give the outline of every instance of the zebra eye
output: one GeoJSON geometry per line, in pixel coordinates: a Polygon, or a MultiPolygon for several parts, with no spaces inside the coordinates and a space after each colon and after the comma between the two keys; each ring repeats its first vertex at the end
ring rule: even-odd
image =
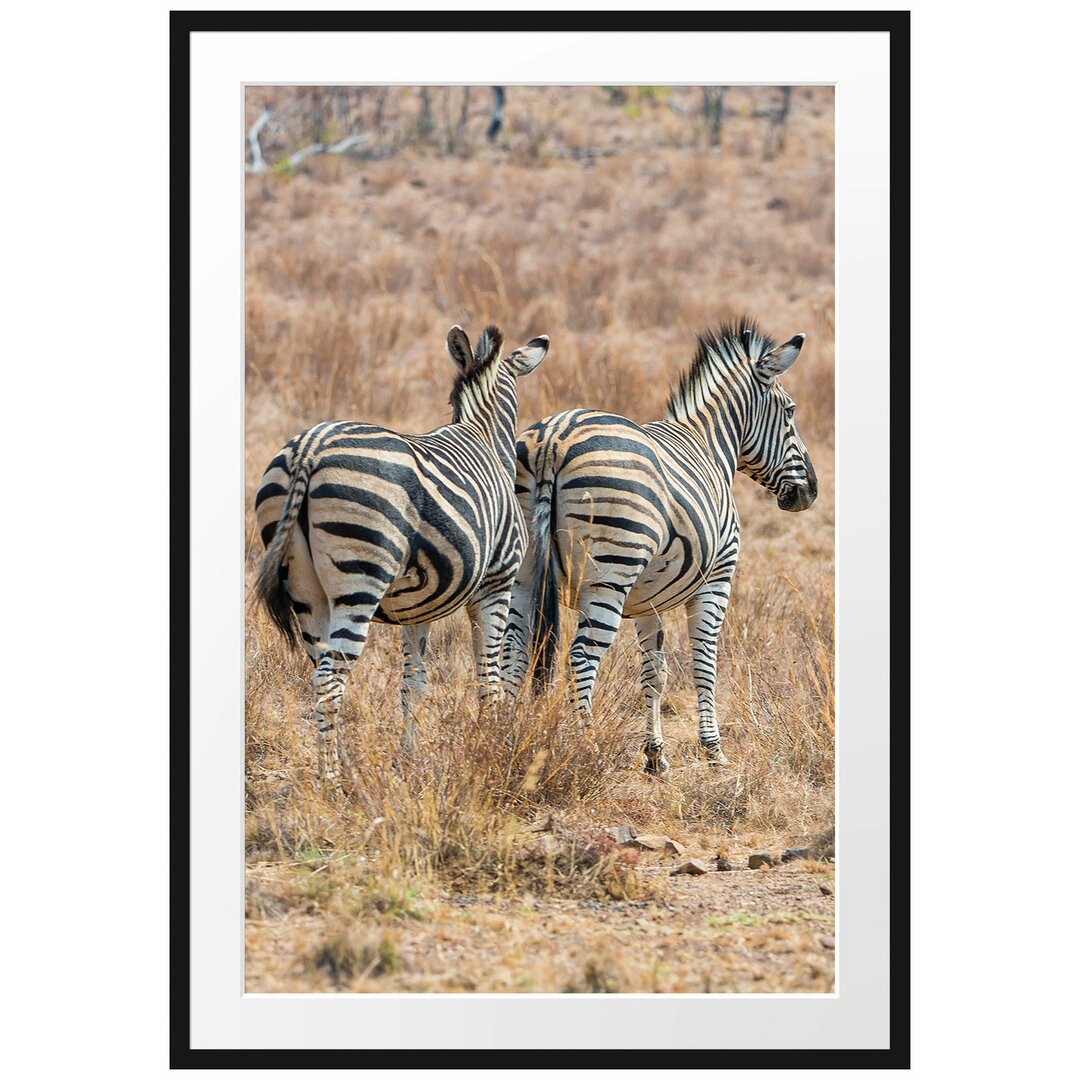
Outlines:
{"type": "Polygon", "coordinates": [[[794,415],[796,408],[795,403],[790,403],[785,406],[785,412],[787,417],[790,418],[794,415]]]}

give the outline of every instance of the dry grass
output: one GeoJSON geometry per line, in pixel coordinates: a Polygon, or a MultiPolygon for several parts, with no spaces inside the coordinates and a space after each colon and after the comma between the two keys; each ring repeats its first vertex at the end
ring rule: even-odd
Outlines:
{"type": "MultiPolygon", "coordinates": [[[[261,612],[248,619],[247,732],[248,989],[762,990],[830,988],[833,962],[814,936],[827,912],[811,905],[794,921],[693,927],[683,960],[661,932],[672,910],[723,877],[676,879],[610,843],[601,828],[625,822],[680,839],[696,854],[781,848],[832,823],[834,748],[833,653],[833,448],[832,103],[829,89],[797,90],[784,154],[765,161],[753,109],[769,102],[768,89],[731,91],[732,104],[747,115],[728,120],[720,148],[711,147],[697,118],[669,107],[692,105],[691,91],[637,92],[618,105],[602,89],[511,88],[505,143],[491,148],[481,138],[486,91],[475,91],[467,123],[420,137],[413,127],[415,90],[388,92],[376,129],[377,91],[362,94],[351,118],[326,105],[323,124],[370,123],[380,156],[367,161],[314,156],[294,171],[251,176],[247,182],[247,495],[250,509],[263,468],[285,440],[314,421],[365,418],[411,432],[445,423],[451,370],[440,343],[454,321],[473,331],[494,320],[513,342],[547,332],[553,345],[543,368],[521,384],[521,426],[558,409],[591,404],[647,421],[661,415],[667,388],[692,355],[694,332],[746,310],[777,336],[806,331],[809,343],[784,385],[798,401],[800,426],[819,472],[820,498],[807,515],[786,515],[753,483],[736,478],[745,541],[721,648],[718,709],[731,766],[721,772],[699,759],[685,619],[668,617],[670,678],[664,722],[673,779],[657,783],[639,771],[643,713],[632,630],[625,629],[603,663],[593,726],[583,736],[571,714],[565,678],[545,697],[478,718],[464,615],[436,624],[429,645],[430,690],[419,714],[423,735],[411,757],[400,752],[398,632],[377,629],[353,676],[345,729],[357,770],[347,796],[317,790],[308,661],[287,651],[261,612]],[[586,924],[596,911],[646,920],[631,958],[589,936],[586,924]],[[558,943],[535,927],[537,904],[571,927],[558,943]],[[461,928],[484,912],[502,927],[461,928]],[[577,160],[582,147],[613,154],[577,160]]],[[[293,88],[250,91],[249,113],[271,98],[296,118],[312,103],[293,88]]],[[[249,508],[249,572],[260,552],[249,508]]]]}

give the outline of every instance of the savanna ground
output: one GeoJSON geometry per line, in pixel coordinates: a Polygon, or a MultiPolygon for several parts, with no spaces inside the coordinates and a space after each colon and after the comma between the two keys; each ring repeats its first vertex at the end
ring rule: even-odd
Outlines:
{"type": "Polygon", "coordinates": [[[644,421],[661,417],[668,388],[693,355],[695,332],[746,311],[778,339],[808,333],[800,360],[783,381],[799,405],[798,422],[819,474],[819,500],[806,514],[784,514],[761,488],[736,477],[744,543],[719,656],[718,709],[730,765],[721,770],[699,759],[685,618],[667,615],[670,676],[664,711],[670,782],[641,772],[643,708],[632,627],[625,627],[602,665],[590,733],[580,734],[564,677],[549,693],[479,721],[465,614],[437,623],[431,637],[420,747],[412,758],[399,751],[400,633],[379,626],[352,676],[344,726],[357,770],[347,794],[319,790],[308,659],[288,652],[262,611],[250,610],[247,634],[247,987],[248,991],[821,992],[833,989],[833,863],[799,861],[768,869],[671,877],[670,870],[691,856],[745,868],[748,853],[776,852],[832,827],[834,795],[833,602],[833,117],[831,88],[796,88],[781,139],[768,113],[781,97],[775,88],[728,88],[720,132],[702,114],[701,88],[509,88],[504,130],[488,142],[489,89],[417,90],[248,88],[248,126],[268,104],[274,111],[259,140],[269,168],[246,179],[247,530],[249,575],[261,553],[251,507],[262,471],[286,439],[316,421],[349,417],[420,432],[446,422],[452,371],[442,343],[454,322],[471,334],[496,321],[512,346],[545,332],[552,344],[543,366],[520,383],[520,428],[553,411],[588,404],[644,421]],[[624,825],[682,842],[686,855],[642,852],[617,844],[603,831],[624,825]],[[311,155],[294,167],[275,163],[308,143],[337,141],[352,131],[367,135],[352,153],[311,155]]]}

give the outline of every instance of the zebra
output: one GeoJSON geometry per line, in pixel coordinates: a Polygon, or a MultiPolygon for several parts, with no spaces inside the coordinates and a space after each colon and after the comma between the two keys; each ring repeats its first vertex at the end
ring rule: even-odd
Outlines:
{"type": "Polygon", "coordinates": [[[508,692],[517,697],[532,661],[537,684],[550,681],[558,632],[559,589],[580,614],[569,653],[577,705],[583,726],[588,723],[598,665],[624,617],[635,619],[646,708],[645,772],[668,775],[659,709],[668,674],[662,613],[685,606],[693,655],[693,675],[698,702],[699,742],[709,760],[726,765],[715,712],[717,642],[727,609],[740,546],[739,519],[732,492],[734,473],[741,470],[776,496],[779,508],[792,512],[809,509],[817,496],[817,476],[794,422],[795,403],[777,381],[798,357],[806,336],[801,333],[778,345],[747,317],[699,335],[695,357],[668,400],[665,419],[640,426],[622,416],[580,408],[547,417],[528,428],[518,440],[516,491],[530,525],[530,546],[514,587],[503,653],[503,676],[508,692]]]}
{"type": "Polygon", "coordinates": [[[447,335],[446,348],[458,371],[450,396],[452,422],[423,435],[406,435],[367,423],[336,421],[316,424],[288,442],[265,470],[255,502],[257,523],[266,549],[256,575],[255,594],[288,642],[298,647],[297,631],[314,669],[319,777],[333,780],[332,757],[348,769],[348,751],[335,733],[347,676],[364,649],[372,621],[402,626],[404,662],[401,697],[406,719],[404,743],[411,746],[414,706],[426,688],[425,650],[431,623],[465,607],[469,620],[482,710],[498,692],[500,648],[506,625],[510,591],[527,543],[527,525],[513,490],[517,417],[516,379],[536,369],[548,350],[548,336],[541,335],[499,360],[504,337],[495,325],[485,328],[473,353],[466,333],[456,324],[447,335]]]}

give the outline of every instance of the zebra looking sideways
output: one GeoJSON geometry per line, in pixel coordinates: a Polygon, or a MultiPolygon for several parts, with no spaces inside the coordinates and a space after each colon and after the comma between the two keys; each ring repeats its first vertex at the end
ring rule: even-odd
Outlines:
{"type": "Polygon", "coordinates": [[[538,650],[535,673],[541,683],[550,679],[558,632],[558,589],[580,615],[569,653],[582,720],[590,714],[598,665],[624,617],[634,618],[642,659],[641,681],[646,698],[645,771],[667,774],[659,706],[667,678],[662,613],[686,606],[698,703],[700,743],[710,760],[725,765],[715,713],[717,639],[725,616],[740,545],[739,519],[731,491],[735,470],[743,471],[776,496],[780,509],[799,512],[811,506],[817,495],[817,476],[793,420],[795,404],[776,379],[794,364],[806,336],[801,333],[778,346],[747,318],[699,336],[696,357],[669,399],[665,419],[640,426],[620,416],[580,408],[551,416],[529,427],[519,439],[516,489],[530,526],[530,546],[513,591],[503,658],[503,679],[514,695],[520,690],[534,649],[538,650]]]}
{"type": "Polygon", "coordinates": [[[293,438],[269,464],[256,499],[256,517],[266,551],[258,570],[255,589],[281,633],[295,646],[298,633],[313,664],[320,777],[332,779],[332,756],[348,766],[347,750],[334,733],[346,679],[363,650],[372,621],[402,625],[405,663],[401,697],[406,714],[406,741],[412,738],[412,706],[426,687],[424,656],[430,624],[464,607],[469,617],[482,705],[499,690],[499,652],[505,630],[510,591],[527,543],[527,528],[513,490],[517,413],[516,379],[534,369],[547,354],[548,338],[540,336],[500,360],[503,336],[494,325],[484,330],[473,354],[464,330],[454,325],[445,345],[459,372],[451,393],[453,422],[424,435],[406,435],[365,423],[335,421],[316,425],[293,438]]]}

